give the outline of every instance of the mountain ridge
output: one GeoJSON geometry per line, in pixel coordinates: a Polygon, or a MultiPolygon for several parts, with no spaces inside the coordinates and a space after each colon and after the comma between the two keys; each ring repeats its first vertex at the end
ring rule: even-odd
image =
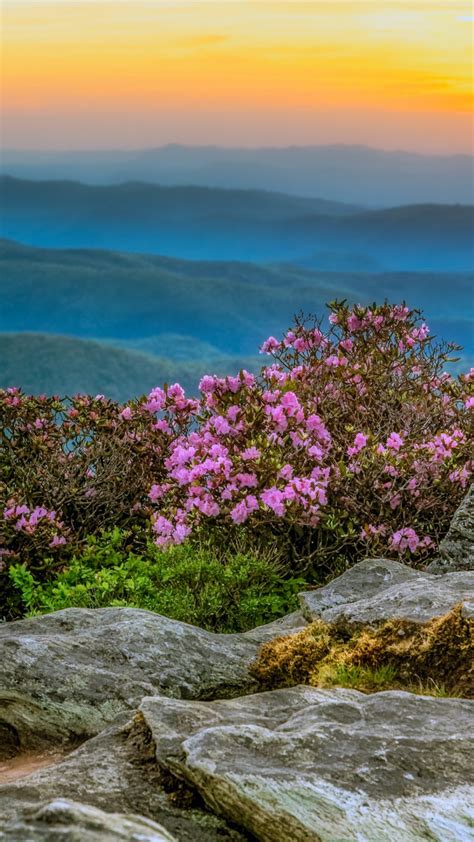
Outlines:
{"type": "Polygon", "coordinates": [[[263,340],[271,333],[276,334],[288,327],[296,311],[325,313],[325,302],[338,298],[346,298],[354,303],[379,301],[386,297],[393,301],[407,300],[411,306],[421,307],[437,335],[459,342],[470,352],[474,351],[473,273],[322,271],[286,263],[260,265],[236,261],[192,261],[162,256],[97,250],[45,249],[4,241],[0,243],[0,256],[3,270],[0,279],[0,331],[37,330],[43,332],[66,333],[87,338],[138,340],[171,332],[210,344],[221,354],[254,355],[263,340]]]}
{"type": "Polygon", "coordinates": [[[207,186],[261,188],[311,197],[322,195],[331,200],[373,206],[411,203],[415,201],[456,202],[471,203],[474,195],[473,169],[474,157],[466,154],[445,155],[425,154],[401,150],[384,150],[360,145],[340,144],[275,147],[268,146],[251,148],[170,144],[152,148],[60,151],[4,150],[0,171],[14,170],[13,174],[24,178],[69,177],[76,180],[81,176],[90,183],[105,183],[133,179],[170,184],[190,183],[207,186]]]}
{"type": "Polygon", "coordinates": [[[314,199],[264,191],[228,190],[220,188],[152,185],[133,182],[116,185],[89,185],[68,181],[32,181],[3,176],[0,180],[3,237],[47,248],[95,248],[140,253],[171,254],[189,260],[239,260],[261,263],[280,261],[296,263],[301,255],[333,252],[337,271],[337,254],[347,263],[347,254],[358,254],[385,270],[470,270],[474,263],[472,236],[474,228],[474,205],[421,204],[370,210],[314,199]]]}

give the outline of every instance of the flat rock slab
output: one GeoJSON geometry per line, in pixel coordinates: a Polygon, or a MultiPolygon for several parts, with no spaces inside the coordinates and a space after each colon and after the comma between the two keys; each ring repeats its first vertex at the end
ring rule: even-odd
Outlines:
{"type": "Polygon", "coordinates": [[[238,823],[262,842],[405,842],[466,842],[473,838],[474,810],[472,718],[474,703],[465,700],[424,697],[397,691],[367,695],[351,690],[321,690],[305,687],[296,687],[225,701],[203,703],[169,699],[144,699],[140,709],[153,735],[158,763],[197,790],[214,812],[238,823]]]}
{"type": "Polygon", "coordinates": [[[305,592],[299,595],[302,613],[307,621],[322,619],[328,622],[345,621],[351,624],[376,624],[393,619],[403,619],[423,623],[447,613],[458,603],[463,603],[465,616],[474,615],[474,571],[456,572],[439,576],[415,570],[393,560],[381,559],[368,559],[359,563],[325,586],[316,590],[305,592]]]}
{"type": "Polygon", "coordinates": [[[258,687],[247,671],[263,641],[301,627],[306,621],[297,613],[267,626],[242,634],[216,634],[146,611],[128,608],[72,609],[0,625],[0,761],[3,748],[14,754],[18,747],[31,749],[73,738],[83,739],[98,733],[122,711],[135,709],[144,696],[159,694],[192,699],[226,698],[252,691],[258,687]]]}
{"type": "MultiPolygon", "coordinates": [[[[101,811],[140,816],[157,823],[180,842],[245,842],[246,838],[220,818],[202,809],[201,805],[191,804],[184,809],[168,796],[163,787],[148,728],[141,718],[139,725],[125,713],[113,724],[62,759],[53,762],[46,768],[41,768],[14,781],[0,785],[0,828],[30,828],[30,836],[24,836],[28,840],[44,840],[42,835],[32,836],[37,827],[35,815],[39,804],[47,804],[57,799],[76,802],[101,811]]],[[[78,834],[70,839],[88,842],[89,836],[78,834]]],[[[7,841],[16,839],[12,829],[7,841]]]]}
{"type": "Polygon", "coordinates": [[[49,803],[35,808],[27,818],[0,829],[0,842],[63,842],[83,840],[91,842],[178,842],[166,830],[154,822],[138,816],[108,813],[88,805],[62,799],[56,799],[49,803]]]}
{"type": "Polygon", "coordinates": [[[469,570],[474,571],[474,484],[472,484],[466,496],[457,510],[454,516],[447,534],[440,544],[439,549],[439,556],[428,568],[428,572],[438,574],[456,571],[469,570]]]}

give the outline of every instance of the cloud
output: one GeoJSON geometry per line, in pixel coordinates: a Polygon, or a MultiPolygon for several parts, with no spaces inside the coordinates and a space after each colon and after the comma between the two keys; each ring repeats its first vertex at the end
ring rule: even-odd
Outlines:
{"type": "Polygon", "coordinates": [[[229,40],[229,36],[224,34],[210,34],[194,35],[180,39],[176,42],[177,46],[181,47],[196,48],[215,45],[225,42],[229,40]]]}

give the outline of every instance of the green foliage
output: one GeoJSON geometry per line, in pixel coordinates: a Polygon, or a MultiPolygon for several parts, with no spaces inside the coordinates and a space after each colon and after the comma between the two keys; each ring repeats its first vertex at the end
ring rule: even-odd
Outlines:
{"type": "Polygon", "coordinates": [[[379,690],[383,690],[394,685],[397,679],[397,671],[390,665],[383,665],[377,668],[366,667],[352,664],[336,663],[331,668],[324,671],[324,686],[328,687],[333,686],[337,686],[352,689],[362,689],[367,692],[375,692],[379,690]]]}
{"type": "Polygon", "coordinates": [[[127,550],[127,535],[116,529],[97,538],[91,537],[81,555],[74,556],[68,566],[47,583],[39,584],[23,564],[12,565],[9,571],[10,581],[20,596],[23,609],[28,615],[50,612],[71,607],[95,608],[125,606],[148,610],[213,631],[226,632],[243,631],[273,620],[297,608],[297,593],[306,585],[302,579],[283,579],[278,569],[265,558],[236,552],[223,559],[205,548],[196,550],[187,544],[161,551],[151,542],[142,556],[127,550]]]}

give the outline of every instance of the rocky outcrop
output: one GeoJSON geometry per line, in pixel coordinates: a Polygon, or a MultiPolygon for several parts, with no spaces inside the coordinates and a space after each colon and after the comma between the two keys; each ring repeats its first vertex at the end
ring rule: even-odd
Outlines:
{"type": "Polygon", "coordinates": [[[458,603],[463,603],[465,615],[474,616],[474,571],[448,573],[442,577],[415,570],[393,560],[381,559],[367,559],[354,566],[324,587],[300,594],[301,609],[306,620],[310,621],[320,618],[328,622],[346,622],[359,625],[376,624],[393,619],[402,619],[422,623],[447,613],[458,603]]]}
{"type": "Polygon", "coordinates": [[[231,700],[205,703],[168,699],[144,699],[140,709],[155,741],[157,761],[179,779],[194,787],[213,811],[238,823],[262,842],[337,842],[391,842],[395,839],[412,842],[429,839],[433,842],[466,842],[471,836],[474,819],[474,794],[472,718],[474,703],[457,699],[438,699],[399,692],[388,692],[366,695],[350,690],[321,690],[298,687],[231,700]]]}
{"type": "Polygon", "coordinates": [[[439,549],[439,557],[429,565],[428,572],[438,574],[456,571],[474,570],[474,483],[468,493],[457,510],[454,516],[447,534],[440,544],[439,549]]]}
{"type": "MultiPolygon", "coordinates": [[[[139,815],[157,823],[182,842],[244,842],[244,837],[224,820],[202,809],[202,805],[188,795],[185,809],[165,793],[166,783],[156,761],[151,733],[140,715],[132,719],[127,714],[121,716],[118,721],[59,761],[54,759],[51,765],[0,787],[0,828],[13,828],[5,838],[14,841],[14,828],[32,827],[36,833],[35,812],[40,804],[47,804],[58,798],[81,803],[101,811],[139,815]]],[[[76,836],[71,835],[71,840],[88,839],[77,832],[76,836]]],[[[69,838],[64,829],[61,841],[69,838]]],[[[137,839],[132,835],[123,838],[137,839]]],[[[38,840],[44,839],[38,832],[38,840]]]]}
{"type": "Polygon", "coordinates": [[[175,838],[154,822],[138,816],[108,813],[87,805],[62,799],[57,799],[47,804],[34,808],[24,820],[18,820],[0,830],[0,842],[62,842],[83,839],[89,842],[119,842],[135,840],[142,842],[178,842],[175,838]]]}
{"type": "Polygon", "coordinates": [[[69,609],[31,619],[0,625],[0,732],[9,737],[3,741],[9,752],[14,745],[33,748],[41,744],[86,738],[98,733],[122,711],[135,709],[144,696],[163,694],[180,698],[199,699],[224,698],[243,694],[257,687],[247,670],[262,641],[302,626],[305,620],[298,614],[245,634],[216,634],[145,611],[125,608],[104,609],[69,609]]]}
{"type": "Polygon", "coordinates": [[[387,692],[367,695],[351,690],[297,687],[233,699],[208,702],[163,697],[146,697],[132,721],[116,723],[59,762],[0,789],[0,842],[76,842],[77,838],[105,842],[120,840],[174,840],[183,842],[242,842],[253,838],[262,842],[391,842],[395,838],[408,842],[467,842],[474,820],[474,791],[472,718],[474,703],[458,699],[440,699],[399,692],[387,692]]]}

